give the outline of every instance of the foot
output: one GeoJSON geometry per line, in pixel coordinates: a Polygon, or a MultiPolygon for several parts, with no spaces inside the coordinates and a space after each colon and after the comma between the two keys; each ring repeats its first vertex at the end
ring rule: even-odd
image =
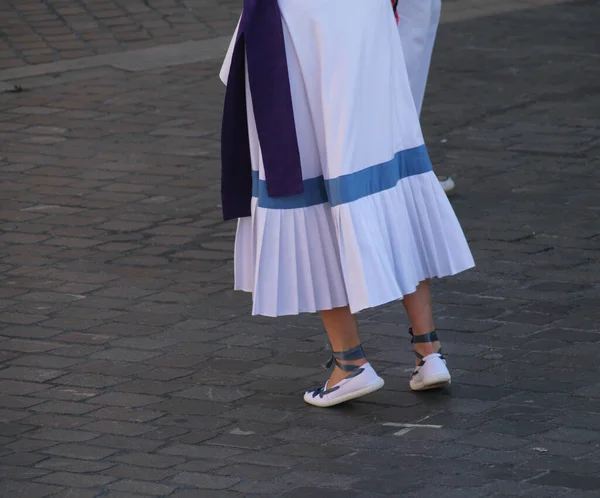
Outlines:
{"type": "Polygon", "coordinates": [[[444,191],[447,195],[451,194],[455,189],[455,184],[452,178],[448,176],[439,176],[438,174],[437,178],[444,191]]]}
{"type": "Polygon", "coordinates": [[[417,366],[410,379],[410,388],[414,391],[428,390],[446,386],[451,383],[451,376],[446,365],[446,361],[440,353],[433,353],[422,358],[420,365],[417,366]]]}
{"type": "Polygon", "coordinates": [[[384,384],[384,380],[378,375],[369,363],[365,363],[355,372],[334,385],[327,383],[323,386],[306,392],[304,396],[304,401],[309,404],[320,407],[329,407],[354,399],[361,397],[376,391],[382,388],[384,384]]]}
{"type": "Polygon", "coordinates": [[[451,384],[451,377],[446,365],[446,361],[441,352],[441,346],[435,331],[420,335],[414,335],[412,329],[409,329],[417,358],[417,365],[411,376],[410,383],[411,390],[416,391],[432,389],[445,386],[451,384]]]}
{"type": "Polygon", "coordinates": [[[379,377],[371,366],[366,360],[363,348],[359,345],[349,350],[341,352],[333,352],[332,356],[326,365],[328,369],[335,363],[335,369],[330,379],[325,385],[306,392],[304,396],[304,401],[314,406],[325,407],[333,406],[371,393],[383,387],[384,381],[379,377]]]}

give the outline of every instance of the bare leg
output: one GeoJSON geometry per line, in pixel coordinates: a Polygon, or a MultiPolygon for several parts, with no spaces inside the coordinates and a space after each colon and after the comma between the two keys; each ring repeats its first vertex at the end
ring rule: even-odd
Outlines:
{"type": "MultiPolygon", "coordinates": [[[[403,304],[406,310],[410,320],[414,335],[423,335],[435,330],[435,326],[432,309],[430,285],[428,280],[421,282],[417,287],[417,291],[404,297],[403,304]]],[[[415,351],[424,356],[440,351],[441,346],[439,341],[432,343],[415,343],[415,351]]]]}
{"type": "MultiPolygon", "coordinates": [[[[357,323],[348,306],[341,308],[337,308],[321,312],[321,316],[329,338],[333,351],[339,352],[348,350],[357,346],[361,343],[358,331],[357,323]]],[[[348,376],[348,373],[343,371],[336,366],[327,384],[330,387],[336,384],[348,376]]],[[[368,361],[364,359],[349,361],[340,361],[340,363],[345,364],[363,365],[368,361]]]]}

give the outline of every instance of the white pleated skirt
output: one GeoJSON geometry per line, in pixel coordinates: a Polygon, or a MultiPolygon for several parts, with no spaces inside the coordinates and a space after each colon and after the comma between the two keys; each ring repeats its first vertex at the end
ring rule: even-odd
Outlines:
{"type": "MultiPolygon", "coordinates": [[[[304,186],[304,194],[286,198],[271,198],[267,195],[263,166],[249,89],[247,84],[248,121],[254,179],[251,217],[239,219],[235,245],[235,289],[253,293],[253,314],[269,316],[289,315],[330,309],[349,305],[352,312],[388,303],[414,292],[419,282],[431,278],[452,275],[472,267],[474,263],[462,230],[451,206],[431,168],[410,89],[397,28],[389,0],[280,0],[294,112],[301,158],[304,186]]],[[[227,82],[232,46],[221,71],[221,80],[227,82]]]]}

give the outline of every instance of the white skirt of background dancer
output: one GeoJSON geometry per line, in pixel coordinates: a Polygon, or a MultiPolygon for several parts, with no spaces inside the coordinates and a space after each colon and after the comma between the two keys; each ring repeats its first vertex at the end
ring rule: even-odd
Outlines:
{"type": "Polygon", "coordinates": [[[420,113],[424,97],[431,59],[441,12],[441,0],[402,0],[398,2],[397,11],[399,17],[398,28],[403,49],[404,57],[411,89],[418,114],[420,113]]]}
{"type": "MultiPolygon", "coordinates": [[[[474,263],[460,225],[431,167],[424,144],[403,58],[399,35],[389,0],[344,0],[342,9],[338,0],[280,0],[293,104],[305,186],[303,195],[272,199],[267,195],[259,143],[248,89],[248,122],[254,175],[252,217],[239,219],[235,248],[235,289],[253,293],[253,314],[275,316],[312,312],[350,305],[352,313],[393,301],[414,292],[419,282],[429,278],[451,275],[472,267],[474,263]]],[[[221,80],[227,81],[231,52],[231,46],[221,72],[221,80]]]]}

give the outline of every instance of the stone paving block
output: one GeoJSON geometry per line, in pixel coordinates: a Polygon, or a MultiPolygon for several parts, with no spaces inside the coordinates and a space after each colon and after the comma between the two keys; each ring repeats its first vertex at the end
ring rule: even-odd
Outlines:
{"type": "Polygon", "coordinates": [[[192,490],[182,491],[175,492],[172,496],[178,498],[240,498],[242,495],[239,493],[229,490],[215,490],[213,489],[209,490],[196,489],[192,490]]]}
{"type": "Polygon", "coordinates": [[[48,401],[32,408],[33,411],[41,413],[48,413],[72,415],[80,415],[88,413],[95,409],[92,407],[81,403],[73,402],[66,402],[48,401]]]}
{"type": "Polygon", "coordinates": [[[120,384],[128,380],[126,377],[118,377],[106,375],[90,374],[68,374],[57,380],[56,383],[71,386],[97,388],[103,388],[120,384]]]}
{"type": "Polygon", "coordinates": [[[16,380],[0,380],[0,392],[6,395],[17,394],[31,394],[46,390],[51,386],[39,383],[18,381],[16,380]]]}
{"type": "Polygon", "coordinates": [[[95,410],[90,416],[99,419],[117,420],[126,422],[143,423],[149,422],[157,419],[163,416],[164,413],[155,411],[117,407],[106,407],[95,410]]]}
{"type": "Polygon", "coordinates": [[[86,418],[77,416],[53,414],[45,414],[41,413],[32,415],[23,421],[34,426],[50,428],[65,429],[71,429],[79,427],[89,421],[86,418]]]}
{"type": "Polygon", "coordinates": [[[195,473],[189,472],[182,472],[174,477],[171,481],[175,484],[204,489],[218,490],[230,488],[241,480],[239,478],[235,478],[223,476],[218,476],[210,474],[195,473]]]}
{"type": "Polygon", "coordinates": [[[62,487],[51,485],[41,484],[30,482],[32,483],[10,480],[0,483],[0,492],[5,496],[9,496],[17,498],[39,498],[46,497],[61,491],[62,487]]]}
{"type": "Polygon", "coordinates": [[[520,466],[521,468],[530,469],[557,470],[567,472],[575,472],[582,475],[590,475],[597,474],[597,462],[592,454],[590,457],[579,457],[573,458],[561,455],[547,455],[538,451],[536,456],[520,466]]]}
{"type": "Polygon", "coordinates": [[[103,473],[117,478],[140,481],[162,481],[174,475],[178,472],[178,466],[167,469],[160,469],[148,467],[140,467],[133,465],[114,463],[110,468],[103,471],[103,473]]]}
{"type": "Polygon", "coordinates": [[[37,400],[37,399],[24,396],[0,395],[0,407],[5,408],[17,409],[24,408],[29,408],[33,406],[37,405],[43,402],[43,400],[37,400]]]}
{"type": "Polygon", "coordinates": [[[101,460],[113,454],[117,451],[116,449],[104,448],[78,443],[74,444],[59,444],[43,450],[45,454],[54,455],[60,457],[76,458],[80,460],[101,460]]]}
{"type": "Polygon", "coordinates": [[[164,469],[172,467],[184,461],[184,459],[180,457],[165,455],[138,453],[130,453],[112,458],[116,461],[141,467],[164,469]]]}
{"type": "MultiPolygon", "coordinates": [[[[61,346],[59,343],[17,339],[9,339],[11,340],[3,341],[2,345],[4,350],[25,353],[36,353],[50,351],[61,346]]],[[[5,313],[1,316],[6,319],[9,314],[5,313]]],[[[15,322],[18,323],[26,323],[24,322],[15,322]]]]}
{"type": "Polygon", "coordinates": [[[45,459],[45,456],[33,453],[13,453],[8,455],[1,457],[0,460],[0,464],[5,465],[9,465],[24,466],[29,467],[45,459]]]}
{"type": "Polygon", "coordinates": [[[91,488],[105,485],[113,481],[115,479],[110,477],[86,474],[81,474],[66,472],[55,472],[38,478],[39,483],[40,482],[51,484],[57,484],[63,486],[74,488],[91,488]]]}
{"type": "Polygon", "coordinates": [[[72,386],[60,386],[58,387],[54,387],[40,392],[36,392],[35,395],[45,399],[38,400],[42,402],[47,399],[70,401],[75,401],[86,400],[98,395],[101,391],[92,388],[72,386]]]}
{"type": "Polygon", "coordinates": [[[107,493],[102,495],[111,498],[139,498],[144,495],[142,495],[135,493],[128,492],[114,491],[110,491],[107,493]]]}
{"type": "Polygon", "coordinates": [[[144,407],[161,401],[160,397],[140,394],[128,393],[113,392],[100,395],[89,400],[90,403],[112,406],[129,407],[144,407]]]}
{"type": "Polygon", "coordinates": [[[174,396],[183,398],[207,400],[227,403],[239,400],[252,395],[252,391],[237,389],[232,389],[223,387],[201,386],[197,386],[174,393],[174,396]]]}
{"type": "Polygon", "coordinates": [[[102,471],[114,465],[109,462],[85,461],[68,458],[47,458],[36,465],[36,468],[44,469],[54,471],[62,471],[76,473],[90,473],[102,471]]]}
{"type": "Polygon", "coordinates": [[[103,435],[93,440],[93,445],[102,448],[101,452],[105,449],[113,453],[119,450],[129,450],[145,452],[153,451],[164,444],[163,442],[159,441],[123,436],[107,435],[103,435]]]}
{"type": "Polygon", "coordinates": [[[0,419],[3,423],[17,421],[26,418],[31,414],[29,412],[20,410],[0,409],[0,419]]]}
{"type": "Polygon", "coordinates": [[[64,371],[47,369],[20,367],[10,367],[0,371],[0,378],[13,379],[36,382],[45,382],[57,378],[66,373],[64,371]]]}
{"type": "Polygon", "coordinates": [[[144,496],[164,496],[170,494],[175,489],[173,486],[169,486],[162,484],[143,482],[145,481],[125,480],[120,480],[107,486],[107,489],[111,490],[137,493],[144,496]]]}
{"type": "Polygon", "coordinates": [[[101,420],[87,424],[81,428],[83,429],[101,433],[125,436],[138,436],[146,433],[154,429],[154,427],[149,425],[122,421],[108,420],[101,420]]]}
{"type": "Polygon", "coordinates": [[[202,458],[225,459],[243,453],[243,449],[231,448],[223,448],[206,445],[198,445],[176,444],[177,445],[167,446],[159,450],[160,454],[182,456],[188,458],[202,458]]]}
{"type": "Polygon", "coordinates": [[[235,486],[234,490],[251,494],[264,494],[279,493],[305,485],[319,486],[325,488],[350,489],[357,480],[354,476],[337,475],[332,473],[314,472],[306,472],[294,471],[270,481],[255,481],[247,480],[235,486]]]}
{"type": "Polygon", "coordinates": [[[550,472],[530,481],[531,483],[549,486],[557,486],[577,490],[596,490],[600,489],[600,478],[596,477],[573,474],[557,471],[550,471],[550,472]]]}
{"type": "Polygon", "coordinates": [[[600,438],[597,432],[595,431],[565,427],[560,427],[544,433],[543,436],[548,439],[565,442],[578,443],[596,443],[600,438]]]}
{"type": "Polygon", "coordinates": [[[143,436],[149,439],[165,440],[169,440],[177,437],[187,433],[188,429],[181,427],[174,426],[170,426],[164,427],[160,426],[143,436]]]}
{"type": "Polygon", "coordinates": [[[34,354],[12,358],[11,364],[15,365],[53,369],[63,369],[77,364],[78,360],[50,355],[34,354]]]}
{"type": "Polygon", "coordinates": [[[28,436],[34,439],[38,439],[63,443],[83,442],[92,440],[100,435],[98,434],[85,431],[60,429],[41,428],[34,431],[30,432],[28,436]]]}
{"type": "Polygon", "coordinates": [[[94,498],[99,495],[99,490],[87,490],[71,488],[66,490],[62,491],[55,495],[52,495],[56,498],[94,498]]]}

